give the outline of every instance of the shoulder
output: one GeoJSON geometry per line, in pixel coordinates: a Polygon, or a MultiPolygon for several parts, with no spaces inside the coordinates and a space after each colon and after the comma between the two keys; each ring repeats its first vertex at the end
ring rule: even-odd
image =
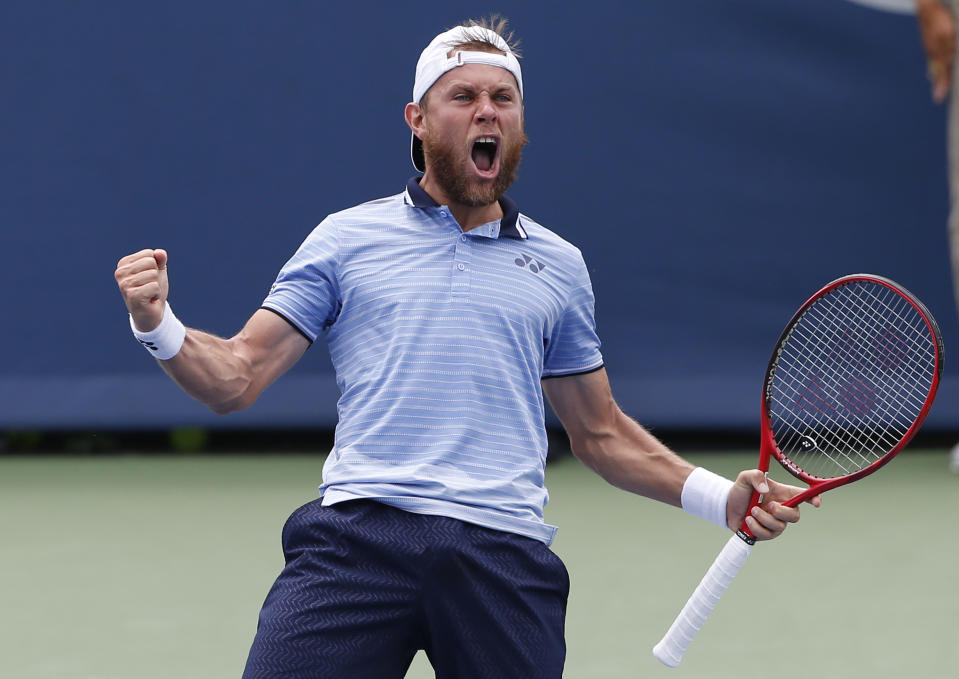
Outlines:
{"type": "Polygon", "coordinates": [[[405,193],[397,194],[368,201],[330,214],[325,221],[332,221],[339,224],[347,224],[391,217],[395,217],[398,212],[405,212],[407,207],[404,199],[405,193]]]}
{"type": "Polygon", "coordinates": [[[366,202],[328,214],[312,231],[306,241],[317,240],[327,240],[352,231],[365,229],[375,225],[381,225],[385,222],[395,222],[400,215],[406,215],[406,206],[404,202],[404,194],[400,193],[366,202]]]}
{"type": "Polygon", "coordinates": [[[575,245],[558,234],[525,214],[519,213],[518,222],[527,236],[527,240],[530,245],[547,249],[568,263],[578,266],[585,266],[581,250],[575,245]]]}

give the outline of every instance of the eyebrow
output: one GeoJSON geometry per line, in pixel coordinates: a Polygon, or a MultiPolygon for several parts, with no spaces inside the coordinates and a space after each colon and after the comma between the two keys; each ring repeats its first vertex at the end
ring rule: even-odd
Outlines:
{"type": "Polygon", "coordinates": [[[505,90],[509,90],[518,94],[518,87],[513,83],[506,81],[496,84],[490,87],[479,85],[465,81],[452,81],[447,84],[447,90],[460,89],[474,91],[480,89],[487,89],[498,92],[505,90]]]}

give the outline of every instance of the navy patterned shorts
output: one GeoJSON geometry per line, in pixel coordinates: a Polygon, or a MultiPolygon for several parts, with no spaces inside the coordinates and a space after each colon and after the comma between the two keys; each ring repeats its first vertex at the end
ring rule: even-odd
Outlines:
{"type": "Polygon", "coordinates": [[[294,511],[285,525],[282,538],[286,564],[264,602],[243,679],[392,679],[404,676],[417,650],[424,649],[439,679],[541,679],[561,677],[565,658],[564,622],[570,579],[560,559],[540,541],[443,517],[414,514],[373,501],[359,500],[323,507],[318,499],[294,511]]]}

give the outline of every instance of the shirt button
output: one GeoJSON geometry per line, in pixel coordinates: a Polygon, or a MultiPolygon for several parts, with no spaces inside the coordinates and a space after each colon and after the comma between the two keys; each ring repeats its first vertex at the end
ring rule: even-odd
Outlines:
{"type": "Polygon", "coordinates": [[[468,241],[467,240],[467,236],[464,234],[460,236],[460,240],[464,242],[468,241]]]}
{"type": "Polygon", "coordinates": [[[458,265],[457,263],[457,268],[459,271],[463,271],[465,270],[465,266],[463,263],[459,263],[458,265]]]}

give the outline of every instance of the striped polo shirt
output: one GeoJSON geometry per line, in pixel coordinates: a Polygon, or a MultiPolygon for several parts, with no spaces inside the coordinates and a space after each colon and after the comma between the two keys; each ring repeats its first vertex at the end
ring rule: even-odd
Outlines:
{"type": "Polygon", "coordinates": [[[281,315],[312,341],[322,334],[326,336],[340,392],[335,444],[325,464],[320,492],[326,505],[359,498],[374,499],[412,512],[442,515],[551,543],[557,528],[545,524],[542,511],[548,499],[544,476],[547,447],[541,379],[594,371],[602,366],[600,343],[595,331],[593,293],[581,251],[520,212],[509,198],[500,199],[504,217],[464,233],[446,206],[438,205],[412,178],[404,192],[332,214],[321,222],[282,269],[262,306],[281,315]]]}

